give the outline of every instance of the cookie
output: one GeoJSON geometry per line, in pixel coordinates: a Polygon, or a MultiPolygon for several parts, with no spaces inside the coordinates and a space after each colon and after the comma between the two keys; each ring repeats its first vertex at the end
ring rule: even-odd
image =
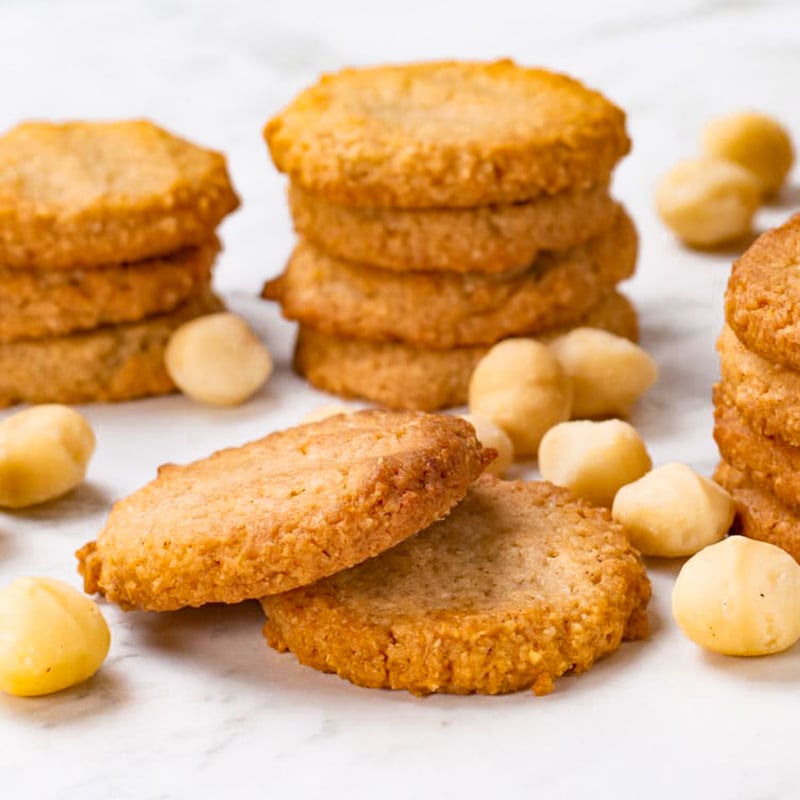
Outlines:
{"type": "Polygon", "coordinates": [[[266,125],[264,135],[276,166],[298,186],[330,202],[344,205],[394,207],[460,207],[526,201],[538,195],[585,189],[606,182],[614,166],[630,149],[623,112],[599,93],[566,76],[539,69],[524,68],[505,60],[494,62],[434,62],[344,70],[323,76],[266,125]]]}
{"type": "Polygon", "coordinates": [[[768,361],[744,347],[729,326],[725,326],[717,343],[720,359],[721,374],[726,390],[738,412],[754,432],[768,436],[777,436],[792,445],[800,447],[800,373],[786,367],[768,361]]]}
{"type": "Polygon", "coordinates": [[[64,270],[43,271],[0,267],[0,342],[57,336],[76,331],[93,329],[105,325],[138,321],[147,317],[170,312],[186,301],[207,291],[210,281],[211,269],[219,249],[218,241],[212,240],[199,247],[188,248],[176,254],[126,265],[68,271],[64,270]]]}
{"type": "Polygon", "coordinates": [[[0,407],[22,402],[71,404],[94,402],[112,402],[169,393],[176,389],[163,364],[164,350],[172,332],[187,320],[223,309],[222,302],[207,292],[194,298],[168,314],[152,317],[139,322],[99,328],[93,331],[34,340],[0,343],[0,407]]]}
{"type": "Polygon", "coordinates": [[[398,341],[436,350],[494,342],[512,335],[533,334],[578,320],[620,281],[630,276],[635,268],[637,241],[635,229],[628,215],[620,214],[616,226],[590,243],[565,253],[542,255],[529,269],[509,275],[457,274],[452,272],[424,273],[403,273],[352,264],[329,257],[308,243],[298,243],[282,276],[267,283],[261,296],[281,303],[283,315],[326,334],[388,342],[398,341]]]}
{"type": "MultiPolygon", "coordinates": [[[[461,347],[448,350],[424,349],[401,343],[385,343],[327,335],[310,327],[300,326],[294,352],[294,368],[319,389],[347,397],[360,397],[389,407],[431,410],[461,405],[467,402],[469,381],[474,367],[488,350],[487,346],[461,347]]],[[[621,294],[613,293],[574,325],[601,328],[633,340],[638,339],[637,313],[628,300],[621,294]]],[[[540,338],[551,338],[572,328],[568,326],[549,331],[540,338]]]]}
{"type": "Polygon", "coordinates": [[[24,123],[0,137],[0,265],[8,267],[70,270],[145,260],[203,244],[224,216],[240,204],[228,177],[225,159],[221,154],[192,145],[145,120],[116,122],[24,123]]]}
{"type": "Polygon", "coordinates": [[[724,386],[718,383],[714,391],[715,413],[714,438],[723,459],[736,469],[746,471],[756,486],[773,493],[787,505],[800,506],[800,448],[792,446],[778,437],[761,435],[748,426],[734,405],[724,386]]]}
{"type": "Polygon", "coordinates": [[[540,252],[565,250],[581,245],[612,227],[619,212],[605,184],[584,190],[572,190],[526,202],[507,205],[488,205],[471,208],[445,208],[411,209],[355,207],[329,203],[291,183],[289,190],[289,203],[295,229],[302,237],[330,255],[348,261],[401,271],[443,271],[499,273],[513,271],[531,264],[540,252]]]}
{"type": "Polygon", "coordinates": [[[494,455],[493,450],[482,450],[471,425],[454,417],[373,410],[334,417],[271,434],[247,445],[223,450],[190,465],[163,465],[152,482],[115,505],[101,534],[77,554],[87,593],[101,592],[123,607],[162,611],[214,602],[233,603],[305,585],[377,555],[447,514],[494,455]]]}
{"type": "Polygon", "coordinates": [[[800,214],[796,214],[781,226],[762,234],[745,253],[734,263],[725,296],[725,310],[727,322],[745,346],[766,359],[800,370],[800,266],[800,214]]]}
{"type": "Polygon", "coordinates": [[[408,541],[366,563],[309,586],[261,600],[267,618],[264,633],[272,648],[291,651],[302,663],[366,687],[404,689],[420,695],[436,692],[500,694],[531,687],[537,695],[553,690],[553,680],[568,672],[585,672],[598,659],[615,651],[623,640],[646,637],[650,586],[643,566],[624,529],[610,519],[609,513],[575,499],[568,491],[546,483],[505,482],[486,475],[471,486],[464,500],[444,519],[408,541]]]}
{"type": "Polygon", "coordinates": [[[747,472],[736,469],[722,460],[714,473],[714,479],[732,495],[737,509],[737,515],[734,525],[734,531],[750,538],[770,543],[782,548],[800,563],[800,509],[790,507],[781,502],[774,494],[754,484],[747,472]]]}

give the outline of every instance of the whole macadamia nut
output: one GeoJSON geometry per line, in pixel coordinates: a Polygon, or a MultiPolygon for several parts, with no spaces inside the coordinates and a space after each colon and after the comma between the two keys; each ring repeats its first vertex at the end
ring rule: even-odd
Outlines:
{"type": "Polygon", "coordinates": [[[505,340],[493,346],[477,365],[471,377],[469,388],[469,408],[471,414],[486,417],[505,431],[511,440],[516,456],[534,456],[542,437],[553,425],[570,417],[572,392],[570,381],[554,354],[547,346],[533,339],[517,338],[505,340]]]}
{"type": "Polygon", "coordinates": [[[774,545],[737,536],[732,536],[700,551],[686,562],[677,577],[672,594],[672,615],[685,635],[703,648],[722,654],[740,656],[757,656],[780,652],[792,646],[800,637],[800,566],[784,551],[774,545]]]}
{"type": "Polygon", "coordinates": [[[476,436],[483,447],[494,449],[497,453],[497,457],[486,467],[485,472],[501,478],[512,464],[514,457],[513,445],[510,438],[505,431],[488,418],[471,414],[461,416],[472,425],[476,432],[476,436]]]}
{"type": "Polygon", "coordinates": [[[700,475],[685,464],[671,463],[657,468],[637,480],[621,488],[614,499],[611,515],[627,529],[633,545],[645,555],[664,557],[690,556],[703,548],[724,538],[733,522],[735,507],[731,496],[714,482],[700,475]]]}

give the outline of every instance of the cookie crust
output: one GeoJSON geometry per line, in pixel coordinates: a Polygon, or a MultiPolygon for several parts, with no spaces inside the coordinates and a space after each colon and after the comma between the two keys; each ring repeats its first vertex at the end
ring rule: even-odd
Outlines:
{"type": "Polygon", "coordinates": [[[199,147],[173,135],[146,120],[114,122],[23,123],[0,137],[0,266],[37,269],[75,269],[141,261],[199,245],[208,240],[215,226],[240,203],[231,185],[224,155],[199,147]]]}
{"type": "Polygon", "coordinates": [[[295,231],[316,247],[342,260],[402,271],[440,271],[502,273],[524,268],[542,252],[566,250],[583,244],[612,227],[618,215],[618,204],[609,196],[607,184],[580,191],[574,190],[511,205],[489,205],[463,209],[455,208],[410,209],[353,207],[329,203],[291,184],[287,193],[295,231]]]}
{"type": "Polygon", "coordinates": [[[539,69],[524,68],[508,60],[493,62],[432,62],[345,70],[326,75],[299,95],[265,126],[264,135],[276,167],[302,188],[335,204],[388,207],[465,207],[497,203],[512,203],[571,189],[584,189],[606,181],[617,161],[630,150],[623,112],[599,93],[566,76],[539,69]]]}
{"type": "Polygon", "coordinates": [[[510,275],[435,273],[402,273],[352,264],[332,258],[307,243],[299,242],[282,276],[267,283],[261,296],[280,302],[284,316],[328,334],[376,341],[403,342],[433,350],[492,343],[513,335],[536,334],[553,327],[574,322],[596,305],[617,283],[634,273],[638,242],[632,221],[622,212],[614,227],[588,244],[567,253],[542,255],[529,269],[510,275]]]}
{"type": "MultiPolygon", "coordinates": [[[[433,410],[466,404],[470,377],[475,366],[488,350],[487,346],[462,347],[445,350],[425,349],[402,343],[385,343],[328,335],[301,324],[294,351],[294,368],[317,388],[346,397],[363,398],[391,408],[433,410]]],[[[637,313],[625,295],[612,293],[574,325],[601,328],[636,341],[638,337],[637,313]]],[[[548,331],[538,338],[548,339],[561,334],[575,326],[567,326],[548,331]]]]}
{"type": "Polygon", "coordinates": [[[455,417],[369,410],[280,431],[241,447],[227,449],[187,465],[163,465],[152,482],[115,505],[99,538],[77,553],[87,593],[101,592],[123,607],[162,611],[214,602],[234,603],[307,584],[365,560],[402,541],[449,512],[495,453],[481,448],[470,425],[455,417]]]}
{"type": "Polygon", "coordinates": [[[610,519],[609,513],[574,499],[569,492],[547,483],[504,482],[485,475],[469,488],[466,498],[441,522],[379,557],[313,585],[261,600],[267,616],[264,634],[271,647],[294,653],[300,662],[366,687],[404,689],[420,695],[436,692],[501,694],[531,687],[537,695],[553,690],[553,681],[568,671],[582,672],[618,648],[623,638],[641,638],[647,635],[646,606],[651,592],[646,573],[623,528],[610,519]]]}

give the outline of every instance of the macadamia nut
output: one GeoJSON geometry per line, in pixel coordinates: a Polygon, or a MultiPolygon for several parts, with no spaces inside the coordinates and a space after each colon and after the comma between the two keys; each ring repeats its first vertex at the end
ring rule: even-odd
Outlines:
{"type": "Polygon", "coordinates": [[[672,594],[672,615],[686,636],[702,647],[721,654],[741,656],[757,656],[780,652],[793,645],[800,637],[800,567],[790,555],[774,545],[737,536],[733,536],[702,550],[685,563],[677,577],[672,594]]]}
{"type": "Polygon", "coordinates": [[[620,420],[608,420],[603,422],[575,421],[562,423],[549,430],[542,439],[538,457],[540,471],[544,479],[569,489],[576,495],[596,505],[610,507],[618,490],[623,486],[638,479],[651,468],[651,459],[641,438],[632,426],[620,420]]]}
{"type": "Polygon", "coordinates": [[[553,340],[549,344],[571,381],[573,393],[572,408],[572,417],[576,419],[593,419],[628,416],[634,404],[657,380],[658,370],[656,363],[644,349],[622,337],[595,328],[577,328],[553,340]]]}
{"type": "Polygon", "coordinates": [[[182,325],[172,334],[165,353],[165,363],[169,375],[182,392],[193,399],[210,405],[227,406],[239,404],[246,400],[262,386],[272,372],[272,360],[268,351],[243,318],[227,311],[197,318],[182,325]]]}
{"type": "Polygon", "coordinates": [[[486,467],[485,472],[501,478],[512,464],[514,456],[513,443],[504,430],[489,419],[478,415],[467,414],[461,416],[474,427],[479,442],[486,448],[493,448],[497,453],[497,458],[486,467]]]}
{"type": "Polygon", "coordinates": [[[0,423],[0,507],[22,508],[58,497],[73,489],[83,481],[95,444],[95,436],[87,420],[78,412],[66,406],[54,404],[34,406],[10,416],[0,423]]]}
{"type": "Polygon", "coordinates": [[[570,417],[572,393],[569,379],[555,356],[546,345],[531,339],[517,338],[504,340],[492,347],[477,365],[472,375],[469,388],[469,409],[473,415],[486,417],[505,431],[512,441],[514,452],[519,456],[534,456],[542,437],[553,425],[570,417]]]}
{"type": "Polygon", "coordinates": [[[645,555],[667,557],[692,555],[701,549],[724,538],[733,522],[735,507],[731,496],[714,482],[698,474],[685,464],[670,463],[653,470],[640,479],[621,488],[614,499],[611,515],[627,529],[633,545],[645,555]]]}
{"type": "Polygon", "coordinates": [[[88,679],[99,669],[107,654],[110,643],[109,629],[101,613],[93,601],[63,582],[47,578],[19,578],[0,592],[0,690],[19,696],[32,696],[52,693],[88,679]]]}
{"type": "Polygon", "coordinates": [[[307,424],[320,421],[333,416],[352,413],[353,409],[349,408],[343,404],[335,403],[331,403],[322,405],[310,411],[302,417],[300,424],[307,424]]]}
{"type": "Polygon", "coordinates": [[[786,130],[775,120],[767,115],[751,112],[740,112],[714,119],[707,124],[702,135],[703,149],[708,155],[737,163],[754,175],[760,185],[764,195],[770,195],[779,191],[794,161],[794,154],[791,140],[786,130]]]}
{"type": "Polygon", "coordinates": [[[739,239],[751,231],[753,217],[760,204],[761,184],[746,168],[729,161],[707,157],[682,161],[662,178],[656,188],[656,207],[663,221],[678,237],[691,246],[708,247],[739,239]]]}

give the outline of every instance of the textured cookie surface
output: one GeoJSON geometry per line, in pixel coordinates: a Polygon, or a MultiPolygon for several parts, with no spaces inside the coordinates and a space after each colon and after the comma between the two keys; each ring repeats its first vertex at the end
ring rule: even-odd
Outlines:
{"type": "Polygon", "coordinates": [[[747,348],[767,359],[800,370],[800,213],[782,225],[763,234],[734,264],[725,296],[725,309],[727,322],[747,348]]]}
{"type": "Polygon", "coordinates": [[[275,433],[242,447],[227,449],[189,465],[162,465],[155,480],[115,505],[99,538],[79,552],[86,592],[101,592],[119,605],[150,610],[167,610],[213,602],[234,603],[307,584],[365,560],[402,541],[448,513],[494,454],[481,449],[471,426],[454,417],[372,410],[328,419],[275,433]]]}
{"type": "Polygon", "coordinates": [[[800,509],[790,507],[781,502],[774,494],[756,485],[745,471],[739,470],[722,461],[715,470],[714,479],[732,495],[737,509],[737,515],[734,525],[734,531],[751,538],[771,543],[784,549],[800,563],[800,509]]]}
{"type": "Polygon", "coordinates": [[[76,403],[120,401],[172,392],[175,387],[164,366],[164,351],[172,331],[190,319],[220,310],[224,306],[217,298],[207,293],[190,300],[170,313],[149,318],[141,322],[106,326],[92,331],[34,340],[0,343],[0,407],[22,402],[39,403],[76,403]]]}
{"type": "Polygon", "coordinates": [[[740,415],[755,432],[769,436],[776,436],[795,446],[800,447],[800,373],[784,366],[764,359],[755,353],[746,349],[729,327],[725,326],[716,345],[720,355],[720,368],[726,391],[740,415]]]}
{"type": "Polygon", "coordinates": [[[346,70],[324,76],[266,125],[265,137],[276,166],[302,188],[332,202],[348,205],[410,207],[466,206],[523,201],[544,193],[586,188],[606,181],[615,164],[629,149],[624,113],[600,94],[567,77],[540,69],[523,68],[507,60],[492,63],[436,62],[346,70]]]}
{"type": "MultiPolygon", "coordinates": [[[[461,405],[467,402],[469,381],[475,365],[489,351],[487,346],[460,347],[447,350],[423,348],[401,343],[388,343],[327,335],[307,326],[300,326],[294,356],[294,368],[320,389],[348,397],[360,397],[389,407],[431,410],[461,405]]],[[[638,334],[637,315],[630,302],[622,294],[612,293],[574,325],[600,328],[636,341],[638,334]]],[[[539,338],[551,338],[573,327],[567,326],[544,332],[539,338]]]]}
{"type": "Polygon", "coordinates": [[[219,245],[213,240],[200,247],[188,248],[174,255],[123,265],[74,270],[32,270],[0,267],[0,342],[56,336],[74,331],[91,329],[106,325],[138,321],[147,317],[170,312],[186,301],[207,291],[212,267],[219,245]]]}
{"type": "Polygon", "coordinates": [[[398,341],[434,349],[493,343],[507,336],[533,334],[578,320],[620,281],[633,274],[638,243],[631,219],[621,214],[617,225],[588,244],[565,253],[543,255],[529,268],[513,274],[489,275],[446,272],[406,273],[355,265],[332,258],[307,243],[299,242],[283,274],[265,286],[264,297],[280,301],[283,315],[328,334],[379,341],[398,341]]]}
{"type": "Polygon", "coordinates": [[[566,250],[584,243],[612,227],[618,216],[618,206],[610,196],[606,184],[581,191],[568,191],[522,203],[461,208],[407,209],[345,206],[329,203],[292,184],[289,189],[289,202],[295,229],[304,238],[324,251],[343,260],[402,271],[508,272],[530,265],[540,252],[566,250]]]}
{"type": "Polygon", "coordinates": [[[140,261],[204,243],[221,219],[239,203],[230,183],[223,155],[196,146],[146,121],[127,121],[110,123],[23,123],[0,137],[0,266],[46,269],[72,269],[140,261]]]}
{"type": "Polygon", "coordinates": [[[380,557],[308,587],[261,600],[268,619],[264,631],[270,646],[293,652],[300,662],[367,687],[405,689],[421,695],[435,692],[500,694],[530,687],[539,695],[552,690],[554,679],[569,671],[584,672],[599,658],[616,650],[624,638],[639,638],[647,634],[646,606],[651,592],[646,573],[623,528],[610,520],[609,513],[575,500],[569,492],[547,483],[504,482],[487,476],[477,481],[447,518],[380,557]]]}
{"type": "Polygon", "coordinates": [[[715,414],[714,437],[723,459],[737,469],[746,471],[755,485],[773,493],[786,504],[800,507],[800,447],[793,446],[778,437],[761,435],[750,427],[736,408],[723,386],[719,385],[715,389],[715,414]]]}

